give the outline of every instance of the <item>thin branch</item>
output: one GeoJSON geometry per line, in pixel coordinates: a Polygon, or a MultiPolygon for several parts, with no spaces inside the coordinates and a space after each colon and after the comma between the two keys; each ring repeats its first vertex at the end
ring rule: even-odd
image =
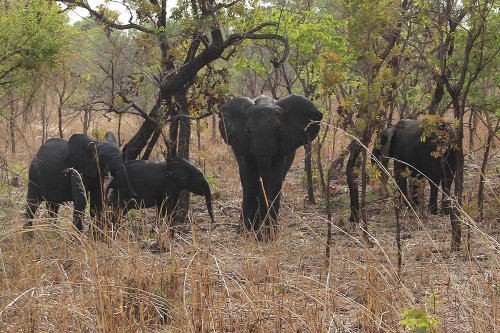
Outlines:
{"type": "Polygon", "coordinates": [[[119,24],[111,20],[106,17],[105,12],[101,12],[93,9],[88,3],[87,1],[77,0],[61,0],[61,2],[69,5],[73,5],[82,8],[86,9],[90,15],[108,27],[120,30],[136,29],[137,30],[154,35],[155,33],[154,31],[143,26],[133,23],[129,22],[128,24],[119,24]]]}
{"type": "Polygon", "coordinates": [[[290,51],[290,47],[287,39],[283,36],[271,33],[269,34],[255,34],[259,31],[268,26],[272,26],[277,27],[279,23],[275,22],[265,22],[247,32],[237,34],[233,34],[229,36],[222,46],[225,49],[246,39],[258,40],[267,39],[274,39],[280,41],[284,45],[284,49],[282,57],[278,60],[270,61],[276,66],[282,65],[288,56],[290,51]]]}

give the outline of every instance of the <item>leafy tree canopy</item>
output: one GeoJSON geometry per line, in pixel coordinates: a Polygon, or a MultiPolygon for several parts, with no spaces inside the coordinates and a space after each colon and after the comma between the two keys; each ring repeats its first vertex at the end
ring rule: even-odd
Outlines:
{"type": "Polygon", "coordinates": [[[0,2],[0,56],[0,86],[8,86],[16,83],[21,78],[18,74],[22,71],[29,73],[45,68],[52,68],[58,65],[68,51],[75,32],[68,24],[68,17],[61,12],[60,8],[54,1],[40,0],[13,0],[0,2]]]}

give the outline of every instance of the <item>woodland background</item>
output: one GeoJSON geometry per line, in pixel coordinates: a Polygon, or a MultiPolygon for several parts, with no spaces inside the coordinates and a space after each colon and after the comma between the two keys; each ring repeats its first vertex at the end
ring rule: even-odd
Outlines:
{"type": "Polygon", "coordinates": [[[12,0],[0,2],[0,282],[0,330],[7,332],[178,332],[495,332],[499,325],[499,156],[499,3],[494,1],[345,1],[341,0],[309,1],[126,0],[105,2],[29,0],[12,0]],[[28,166],[39,146],[48,138],[84,133],[101,139],[107,130],[113,130],[123,145],[124,159],[163,159],[164,150],[188,158],[206,173],[215,194],[217,228],[212,231],[201,198],[185,196],[181,204],[189,214],[172,240],[161,229],[150,231],[156,219],[153,212],[136,212],[128,216],[116,238],[100,244],[72,230],[69,206],[56,223],[41,215],[32,238],[22,230],[28,166]],[[216,126],[218,108],[232,96],[265,94],[277,98],[296,92],[312,99],[324,114],[322,130],[313,144],[300,150],[284,186],[279,235],[274,242],[259,243],[236,232],[241,194],[237,167],[229,147],[222,142],[216,126]],[[459,167],[454,186],[455,208],[451,216],[429,216],[421,209],[401,211],[396,220],[393,200],[398,194],[390,178],[384,191],[380,187],[381,172],[370,166],[369,154],[378,131],[404,117],[432,120],[443,118],[453,123],[458,134],[459,167]],[[76,7],[83,8],[84,16],[70,21],[67,14],[76,7]]]}

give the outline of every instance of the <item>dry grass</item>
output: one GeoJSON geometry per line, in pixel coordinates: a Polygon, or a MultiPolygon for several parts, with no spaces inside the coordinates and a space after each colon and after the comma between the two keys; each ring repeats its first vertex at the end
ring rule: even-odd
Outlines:
{"type": "MultiPolygon", "coordinates": [[[[220,176],[214,206],[218,227],[212,231],[202,198],[194,197],[190,223],[171,240],[163,233],[160,242],[165,251],[157,252],[156,237],[148,232],[154,221],[150,214],[137,214],[128,218],[114,241],[96,242],[75,231],[71,224],[71,208],[64,209],[57,223],[39,218],[32,236],[22,231],[23,220],[18,216],[22,210],[26,189],[3,186],[0,209],[0,332],[401,332],[408,331],[400,323],[404,309],[423,309],[437,320],[436,332],[499,332],[499,255],[498,200],[490,196],[486,206],[488,219],[479,225],[470,220],[472,255],[449,253],[449,220],[443,216],[418,218],[408,212],[403,221],[403,267],[398,276],[393,207],[386,201],[370,205],[370,229],[375,245],[367,248],[357,235],[347,234],[335,228],[331,260],[325,262],[326,216],[323,205],[311,206],[305,202],[306,195],[302,179],[302,163],[299,155],[284,185],[279,235],[275,241],[259,243],[237,232],[240,188],[236,165],[228,147],[218,142],[211,145],[206,174],[220,176]],[[435,301],[429,296],[435,292],[435,301]]],[[[334,215],[336,225],[347,216],[347,194],[338,197],[334,215]]]]}

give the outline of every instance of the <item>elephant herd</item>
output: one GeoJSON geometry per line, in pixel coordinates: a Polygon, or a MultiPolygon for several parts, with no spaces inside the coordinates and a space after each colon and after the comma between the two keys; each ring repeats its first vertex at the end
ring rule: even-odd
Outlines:
{"type": "MultiPolygon", "coordinates": [[[[74,206],[73,221],[78,230],[83,231],[83,216],[88,202],[91,217],[97,219],[97,229],[104,229],[102,213],[104,202],[110,204],[115,212],[113,222],[120,213],[124,214],[131,209],[156,207],[158,215],[162,218],[173,213],[182,189],[204,196],[210,220],[214,223],[211,189],[208,182],[201,170],[180,157],[175,157],[163,162],[136,160],[124,162],[120,149],[112,133],[108,132],[103,142],[96,141],[83,134],[75,134],[67,140],[56,138],[48,140],[40,147],[29,168],[29,179],[26,203],[26,226],[31,226],[36,212],[41,202],[45,201],[51,217],[56,217],[61,203],[72,201],[74,206]],[[103,184],[107,175],[112,176],[112,180],[104,190],[103,184]]],[[[293,94],[279,100],[263,96],[252,99],[245,97],[233,98],[223,105],[219,114],[219,130],[224,141],[231,147],[238,165],[242,191],[241,221],[245,228],[259,236],[276,232],[282,185],[294,159],[297,148],[314,140],[318,135],[322,114],[313,102],[302,96],[293,94]]],[[[400,120],[395,127],[381,131],[373,153],[373,164],[377,158],[386,167],[389,158],[394,158],[394,168],[396,181],[403,194],[407,196],[407,177],[403,174],[409,166],[412,177],[426,177],[429,181],[431,189],[429,208],[430,213],[437,213],[437,186],[441,183],[445,198],[449,193],[452,180],[456,169],[455,154],[450,140],[440,156],[435,155],[438,144],[434,134],[423,141],[421,120],[400,120]]],[[[451,127],[443,124],[448,130],[453,135],[451,127]]]]}

